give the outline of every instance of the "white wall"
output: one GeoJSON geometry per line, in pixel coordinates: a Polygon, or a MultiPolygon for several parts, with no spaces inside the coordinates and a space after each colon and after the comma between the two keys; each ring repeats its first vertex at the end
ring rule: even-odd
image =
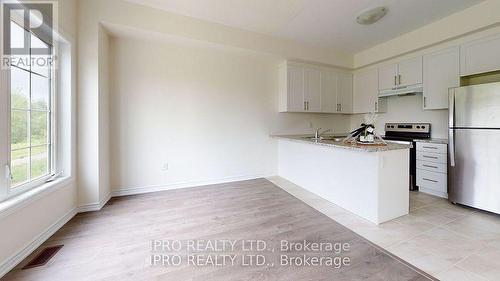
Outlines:
{"type": "Polygon", "coordinates": [[[38,244],[49,238],[51,233],[58,228],[53,226],[59,223],[64,223],[76,213],[76,186],[74,180],[52,192],[45,193],[39,198],[16,210],[12,213],[6,216],[0,217],[0,228],[2,231],[0,242],[0,277],[4,274],[34,250],[37,248],[38,244]]]}
{"type": "MultiPolygon", "coordinates": [[[[383,134],[384,132],[384,124],[390,122],[418,122],[431,123],[431,134],[433,138],[447,138],[448,110],[423,110],[422,94],[419,94],[411,96],[396,96],[387,98],[387,104],[388,108],[386,113],[379,113],[377,119],[375,126],[378,133],[383,134]]],[[[364,122],[364,114],[359,114],[351,116],[351,128],[357,128],[362,123],[364,122]]]]}
{"type": "Polygon", "coordinates": [[[98,44],[99,36],[99,26],[98,22],[91,24],[85,24],[96,16],[96,12],[93,8],[88,6],[86,1],[78,1],[78,72],[78,97],[77,101],[78,111],[78,132],[77,136],[78,142],[78,152],[77,156],[78,166],[78,197],[79,205],[98,204],[100,200],[99,187],[99,137],[98,133],[99,129],[99,112],[98,108],[99,88],[98,82],[99,76],[99,48],[98,44]]]}
{"type": "Polygon", "coordinates": [[[275,140],[269,139],[269,134],[276,132],[302,133],[311,131],[306,122],[311,121],[313,125],[328,128],[334,127],[341,132],[347,130],[349,117],[326,115],[278,114],[278,59],[250,52],[219,48],[186,46],[173,43],[162,43],[140,42],[134,39],[117,38],[112,40],[110,49],[112,90],[111,99],[111,141],[112,185],[114,190],[141,187],[176,184],[189,182],[194,184],[208,181],[270,175],[276,174],[277,147],[275,140]],[[161,171],[165,162],[169,164],[168,171],[161,171]]]}
{"type": "Polygon", "coordinates": [[[105,29],[101,26],[99,26],[99,56],[98,60],[99,70],[99,75],[98,79],[99,83],[99,101],[98,105],[99,123],[99,165],[99,205],[105,204],[105,203],[109,198],[111,193],[110,182],[110,142],[109,135],[110,125],[109,118],[110,120],[109,87],[110,72],[109,65],[109,37],[105,29]]]}
{"type": "Polygon", "coordinates": [[[348,67],[352,66],[352,55],[338,52],[334,50],[291,41],[246,31],[159,10],[119,0],[87,0],[78,2],[78,56],[79,60],[78,69],[78,162],[79,166],[78,173],[79,205],[92,205],[99,204],[105,201],[108,188],[107,171],[109,160],[106,149],[108,143],[105,131],[107,119],[105,114],[106,102],[106,86],[99,83],[105,83],[103,60],[105,60],[105,49],[100,41],[105,40],[99,31],[102,25],[112,25],[125,26],[140,32],[154,32],[161,35],[185,38],[221,45],[252,50],[256,52],[272,54],[284,59],[289,58],[348,67]]]}

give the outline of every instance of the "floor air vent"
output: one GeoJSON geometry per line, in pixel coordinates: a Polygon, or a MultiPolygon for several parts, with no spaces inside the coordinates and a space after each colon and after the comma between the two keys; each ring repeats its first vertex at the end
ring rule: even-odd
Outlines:
{"type": "Polygon", "coordinates": [[[43,250],[36,256],[26,265],[21,269],[27,269],[42,266],[46,264],[63,246],[64,245],[58,245],[56,246],[48,247],[43,250]]]}

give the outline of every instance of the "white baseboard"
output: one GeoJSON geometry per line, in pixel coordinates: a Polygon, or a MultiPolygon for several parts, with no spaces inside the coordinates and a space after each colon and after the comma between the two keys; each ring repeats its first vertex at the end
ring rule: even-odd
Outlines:
{"type": "Polygon", "coordinates": [[[4,262],[0,266],[0,278],[6,274],[22,261],[40,246],[58,230],[72,218],[77,214],[77,208],[74,208],[71,210],[49,227],[39,235],[19,252],[9,258],[4,262]]]}
{"type": "Polygon", "coordinates": [[[255,175],[248,175],[227,177],[223,178],[206,180],[198,181],[180,182],[166,185],[158,185],[137,187],[116,189],[112,191],[111,196],[116,197],[130,195],[148,193],[162,191],[177,189],[194,187],[201,186],[234,182],[239,181],[250,180],[260,178],[266,178],[272,175],[266,174],[257,174],[255,175]]]}
{"type": "Polygon", "coordinates": [[[87,212],[97,211],[101,210],[106,203],[110,200],[111,196],[111,194],[108,194],[104,199],[97,203],[91,203],[82,205],[78,207],[78,213],[82,213],[87,212]]]}

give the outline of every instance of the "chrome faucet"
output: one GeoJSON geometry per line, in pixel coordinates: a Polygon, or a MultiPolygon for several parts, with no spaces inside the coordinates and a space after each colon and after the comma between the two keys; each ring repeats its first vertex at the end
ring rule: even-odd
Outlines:
{"type": "Polygon", "coordinates": [[[322,135],[326,133],[331,131],[332,133],[333,131],[332,129],[328,129],[320,133],[320,130],[323,128],[317,128],[315,132],[315,134],[314,139],[318,140],[322,138],[322,135]]]}

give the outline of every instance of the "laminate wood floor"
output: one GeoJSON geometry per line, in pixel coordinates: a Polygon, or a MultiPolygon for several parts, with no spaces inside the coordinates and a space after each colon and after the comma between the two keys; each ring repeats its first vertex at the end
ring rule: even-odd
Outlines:
{"type": "Polygon", "coordinates": [[[418,270],[386,253],[363,238],[264,179],[248,181],[114,198],[100,211],[78,214],[29,257],[8,274],[2,280],[145,280],[369,280],[430,280],[418,270]],[[185,259],[193,253],[185,246],[194,240],[206,247],[209,239],[213,243],[236,240],[235,249],[228,248],[223,252],[213,248],[211,253],[199,250],[196,254],[201,257],[231,255],[235,258],[234,264],[227,262],[225,266],[193,265],[184,260],[177,266],[151,265],[151,255],[156,254],[178,254],[185,259]],[[303,251],[281,252],[280,245],[281,241],[303,241],[331,243],[347,243],[351,246],[347,251],[337,254],[331,251],[303,251]],[[349,264],[336,269],[334,265],[312,266],[280,266],[282,255],[286,257],[316,257],[324,260],[328,257],[349,258],[349,264]],[[63,248],[45,266],[24,270],[19,269],[45,246],[64,244],[63,248]],[[179,251],[161,252],[151,250],[154,239],[180,241],[183,246],[179,251]],[[264,266],[247,266],[251,254],[265,256],[264,266]],[[252,239],[267,242],[265,251],[249,250],[252,239]]]}

